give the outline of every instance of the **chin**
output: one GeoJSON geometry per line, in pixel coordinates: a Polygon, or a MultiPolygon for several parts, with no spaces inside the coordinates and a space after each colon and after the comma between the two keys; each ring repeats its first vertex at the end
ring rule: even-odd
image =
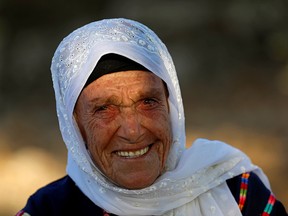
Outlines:
{"type": "Polygon", "coordinates": [[[127,189],[133,190],[142,189],[150,186],[155,182],[159,175],[155,176],[157,177],[148,178],[148,179],[142,176],[143,177],[137,177],[135,176],[127,179],[120,182],[119,181],[119,186],[120,186],[127,189]]]}
{"type": "Polygon", "coordinates": [[[138,190],[151,186],[154,182],[150,183],[138,184],[133,183],[135,184],[129,184],[129,185],[127,184],[126,186],[122,186],[125,188],[131,190],[138,190]]]}

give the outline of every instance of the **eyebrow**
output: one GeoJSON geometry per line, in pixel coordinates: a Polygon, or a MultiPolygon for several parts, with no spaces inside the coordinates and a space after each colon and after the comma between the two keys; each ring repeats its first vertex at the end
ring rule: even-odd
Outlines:
{"type": "MultiPolygon", "coordinates": [[[[118,96],[114,95],[112,95],[106,98],[98,97],[93,98],[92,100],[88,102],[89,104],[89,106],[93,106],[99,104],[97,105],[104,104],[115,104],[119,105],[121,104],[121,100],[118,96]]],[[[157,97],[163,94],[163,92],[161,88],[157,87],[153,87],[146,90],[139,90],[141,91],[136,93],[136,94],[138,99],[143,99],[149,97],[157,97]]],[[[166,91],[167,93],[167,91],[164,85],[164,95],[167,96],[166,91]]]]}
{"type": "Polygon", "coordinates": [[[94,98],[90,101],[88,102],[89,104],[89,106],[95,106],[96,103],[96,105],[99,104],[97,105],[104,104],[120,104],[120,102],[119,97],[115,96],[116,95],[111,95],[111,96],[107,98],[105,97],[106,98],[98,97],[94,98]]]}
{"type": "Polygon", "coordinates": [[[156,88],[150,88],[149,91],[142,91],[139,93],[139,97],[141,98],[150,97],[156,97],[156,98],[163,95],[166,96],[166,91],[164,87],[164,89],[156,88]]]}

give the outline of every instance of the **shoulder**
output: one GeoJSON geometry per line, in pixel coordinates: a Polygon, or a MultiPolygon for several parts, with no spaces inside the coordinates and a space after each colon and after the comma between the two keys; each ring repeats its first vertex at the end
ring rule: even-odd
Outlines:
{"type": "Polygon", "coordinates": [[[60,201],[61,203],[66,201],[66,198],[69,198],[71,194],[73,194],[76,189],[76,185],[73,182],[69,176],[66,176],[49,184],[37,190],[29,199],[30,203],[37,202],[37,204],[40,204],[45,203],[45,204],[57,201],[59,202],[60,201]]]}
{"type": "Polygon", "coordinates": [[[28,200],[27,203],[22,212],[26,212],[33,216],[42,215],[40,216],[49,215],[59,215],[79,214],[86,212],[85,216],[90,214],[88,213],[92,211],[96,211],[102,212],[102,210],[86,197],[80,190],[69,176],[66,176],[45,186],[36,191],[28,200]]]}
{"type": "Polygon", "coordinates": [[[250,173],[244,173],[231,179],[227,180],[228,187],[229,187],[235,199],[236,200],[243,215],[249,215],[282,216],[286,216],[287,214],[284,207],[281,202],[277,200],[272,192],[267,188],[265,186],[258,176],[252,172],[250,173]]]}

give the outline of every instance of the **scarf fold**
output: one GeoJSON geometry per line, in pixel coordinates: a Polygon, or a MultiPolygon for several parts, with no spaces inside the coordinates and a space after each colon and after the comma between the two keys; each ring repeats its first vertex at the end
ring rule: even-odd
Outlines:
{"type": "Polygon", "coordinates": [[[108,212],[118,215],[203,215],[241,215],[240,211],[225,182],[226,180],[244,172],[255,171],[267,186],[269,186],[268,180],[259,168],[253,165],[247,156],[238,150],[224,143],[217,141],[210,141],[203,139],[196,140],[189,149],[185,149],[185,138],[184,115],[182,99],[175,68],[171,57],[166,47],[154,32],[142,24],[128,19],[107,19],[88,24],[74,31],[63,40],[58,47],[52,60],[51,70],[56,101],[57,112],[61,133],[68,150],[67,172],[81,190],[91,201],[108,212]],[[77,125],[73,117],[73,110],[78,97],[93,70],[101,57],[111,52],[128,58],[141,65],[162,79],[167,85],[169,93],[168,99],[173,136],[173,143],[166,162],[165,171],[151,186],[138,190],[129,190],[116,186],[106,178],[93,163],[87,150],[77,125]]]}

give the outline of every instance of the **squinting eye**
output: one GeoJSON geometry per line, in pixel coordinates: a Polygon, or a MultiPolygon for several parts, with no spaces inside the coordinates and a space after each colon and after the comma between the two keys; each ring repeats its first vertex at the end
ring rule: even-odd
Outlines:
{"type": "Polygon", "coordinates": [[[156,100],[149,98],[148,99],[144,99],[143,103],[144,101],[144,104],[150,105],[156,103],[156,100]]]}
{"type": "Polygon", "coordinates": [[[143,103],[145,108],[149,108],[150,109],[155,107],[158,103],[159,102],[155,99],[151,98],[147,98],[143,100],[143,103]]]}
{"type": "Polygon", "coordinates": [[[95,107],[94,117],[100,119],[109,119],[116,115],[117,114],[117,110],[118,110],[116,106],[109,104],[108,105],[104,105],[95,107]]]}
{"type": "Polygon", "coordinates": [[[95,112],[99,112],[104,111],[108,109],[108,106],[104,106],[106,105],[98,107],[97,108],[95,112]]]}

